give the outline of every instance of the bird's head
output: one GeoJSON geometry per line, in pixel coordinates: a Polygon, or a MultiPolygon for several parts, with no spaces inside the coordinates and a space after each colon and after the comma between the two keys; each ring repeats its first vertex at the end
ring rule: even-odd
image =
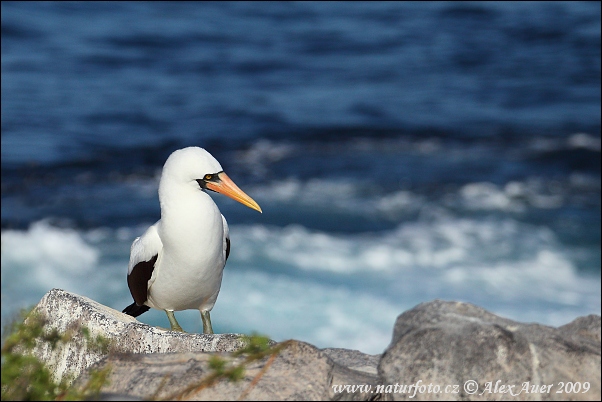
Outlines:
{"type": "Polygon", "coordinates": [[[228,176],[223,170],[219,162],[208,152],[204,149],[199,147],[188,147],[173,152],[167,160],[164,166],[161,180],[172,180],[200,187],[203,190],[210,190],[227,196],[257,211],[262,212],[258,204],[249,196],[240,189],[228,176]]]}

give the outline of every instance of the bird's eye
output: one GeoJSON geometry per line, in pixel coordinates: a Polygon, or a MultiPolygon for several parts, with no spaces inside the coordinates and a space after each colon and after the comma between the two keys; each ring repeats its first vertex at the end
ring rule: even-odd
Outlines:
{"type": "Polygon", "coordinates": [[[204,180],[208,181],[211,180],[212,180],[213,176],[212,174],[207,174],[204,176],[204,180]]]}

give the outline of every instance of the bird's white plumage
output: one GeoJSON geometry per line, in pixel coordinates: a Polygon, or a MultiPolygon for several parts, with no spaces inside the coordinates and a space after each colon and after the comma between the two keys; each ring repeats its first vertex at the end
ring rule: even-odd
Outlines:
{"type": "Polygon", "coordinates": [[[188,309],[211,310],[219,293],[226,256],[226,240],[229,231],[226,221],[209,195],[200,188],[196,180],[202,178],[207,174],[214,174],[222,171],[221,165],[203,148],[191,147],[176,151],[169,157],[164,166],[159,187],[159,197],[161,208],[161,219],[133,242],[128,269],[128,276],[139,262],[148,261],[157,255],[152,275],[148,283],[148,298],[144,304],[157,309],[178,311],[188,309]]]}

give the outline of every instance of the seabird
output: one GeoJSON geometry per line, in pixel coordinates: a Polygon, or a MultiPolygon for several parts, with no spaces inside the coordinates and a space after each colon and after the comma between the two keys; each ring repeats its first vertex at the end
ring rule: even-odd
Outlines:
{"type": "Polygon", "coordinates": [[[203,324],[203,333],[213,333],[210,317],[210,313],[216,301],[221,286],[223,270],[230,251],[229,231],[227,222],[212,199],[206,191],[209,190],[223,194],[253,209],[262,212],[258,204],[240,189],[224,172],[219,162],[205,149],[197,147],[189,147],[172,152],[163,168],[158,191],[161,210],[161,219],[147,229],[143,235],[135,239],[131,247],[127,280],[134,302],[122,311],[127,314],[136,317],[152,308],[165,310],[172,330],[184,332],[174,316],[174,311],[196,309],[200,311],[203,324]]]}

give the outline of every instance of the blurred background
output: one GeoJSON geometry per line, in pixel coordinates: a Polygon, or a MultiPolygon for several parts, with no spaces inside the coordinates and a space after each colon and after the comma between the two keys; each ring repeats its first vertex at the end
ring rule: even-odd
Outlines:
{"type": "MultiPolygon", "coordinates": [[[[172,150],[191,145],[204,147],[218,159],[231,178],[263,207],[262,215],[220,195],[213,197],[230,224],[232,251],[212,318],[215,332],[264,333],[276,340],[295,338],[323,347],[345,347],[378,354],[388,346],[396,316],[421,302],[439,299],[471,302],[508,318],[557,326],[583,315],[600,312],[601,216],[600,151],[601,109],[600,2],[427,3],[354,2],[342,3],[206,3],[2,2],[1,154],[2,318],[4,324],[19,308],[33,305],[54,286],[88,297],[119,310],[132,302],[126,281],[130,244],[160,217],[157,189],[162,165],[172,150]]],[[[198,311],[176,313],[187,332],[203,331],[198,311]]],[[[139,317],[142,322],[167,327],[165,313],[153,310],[139,317]]]]}

